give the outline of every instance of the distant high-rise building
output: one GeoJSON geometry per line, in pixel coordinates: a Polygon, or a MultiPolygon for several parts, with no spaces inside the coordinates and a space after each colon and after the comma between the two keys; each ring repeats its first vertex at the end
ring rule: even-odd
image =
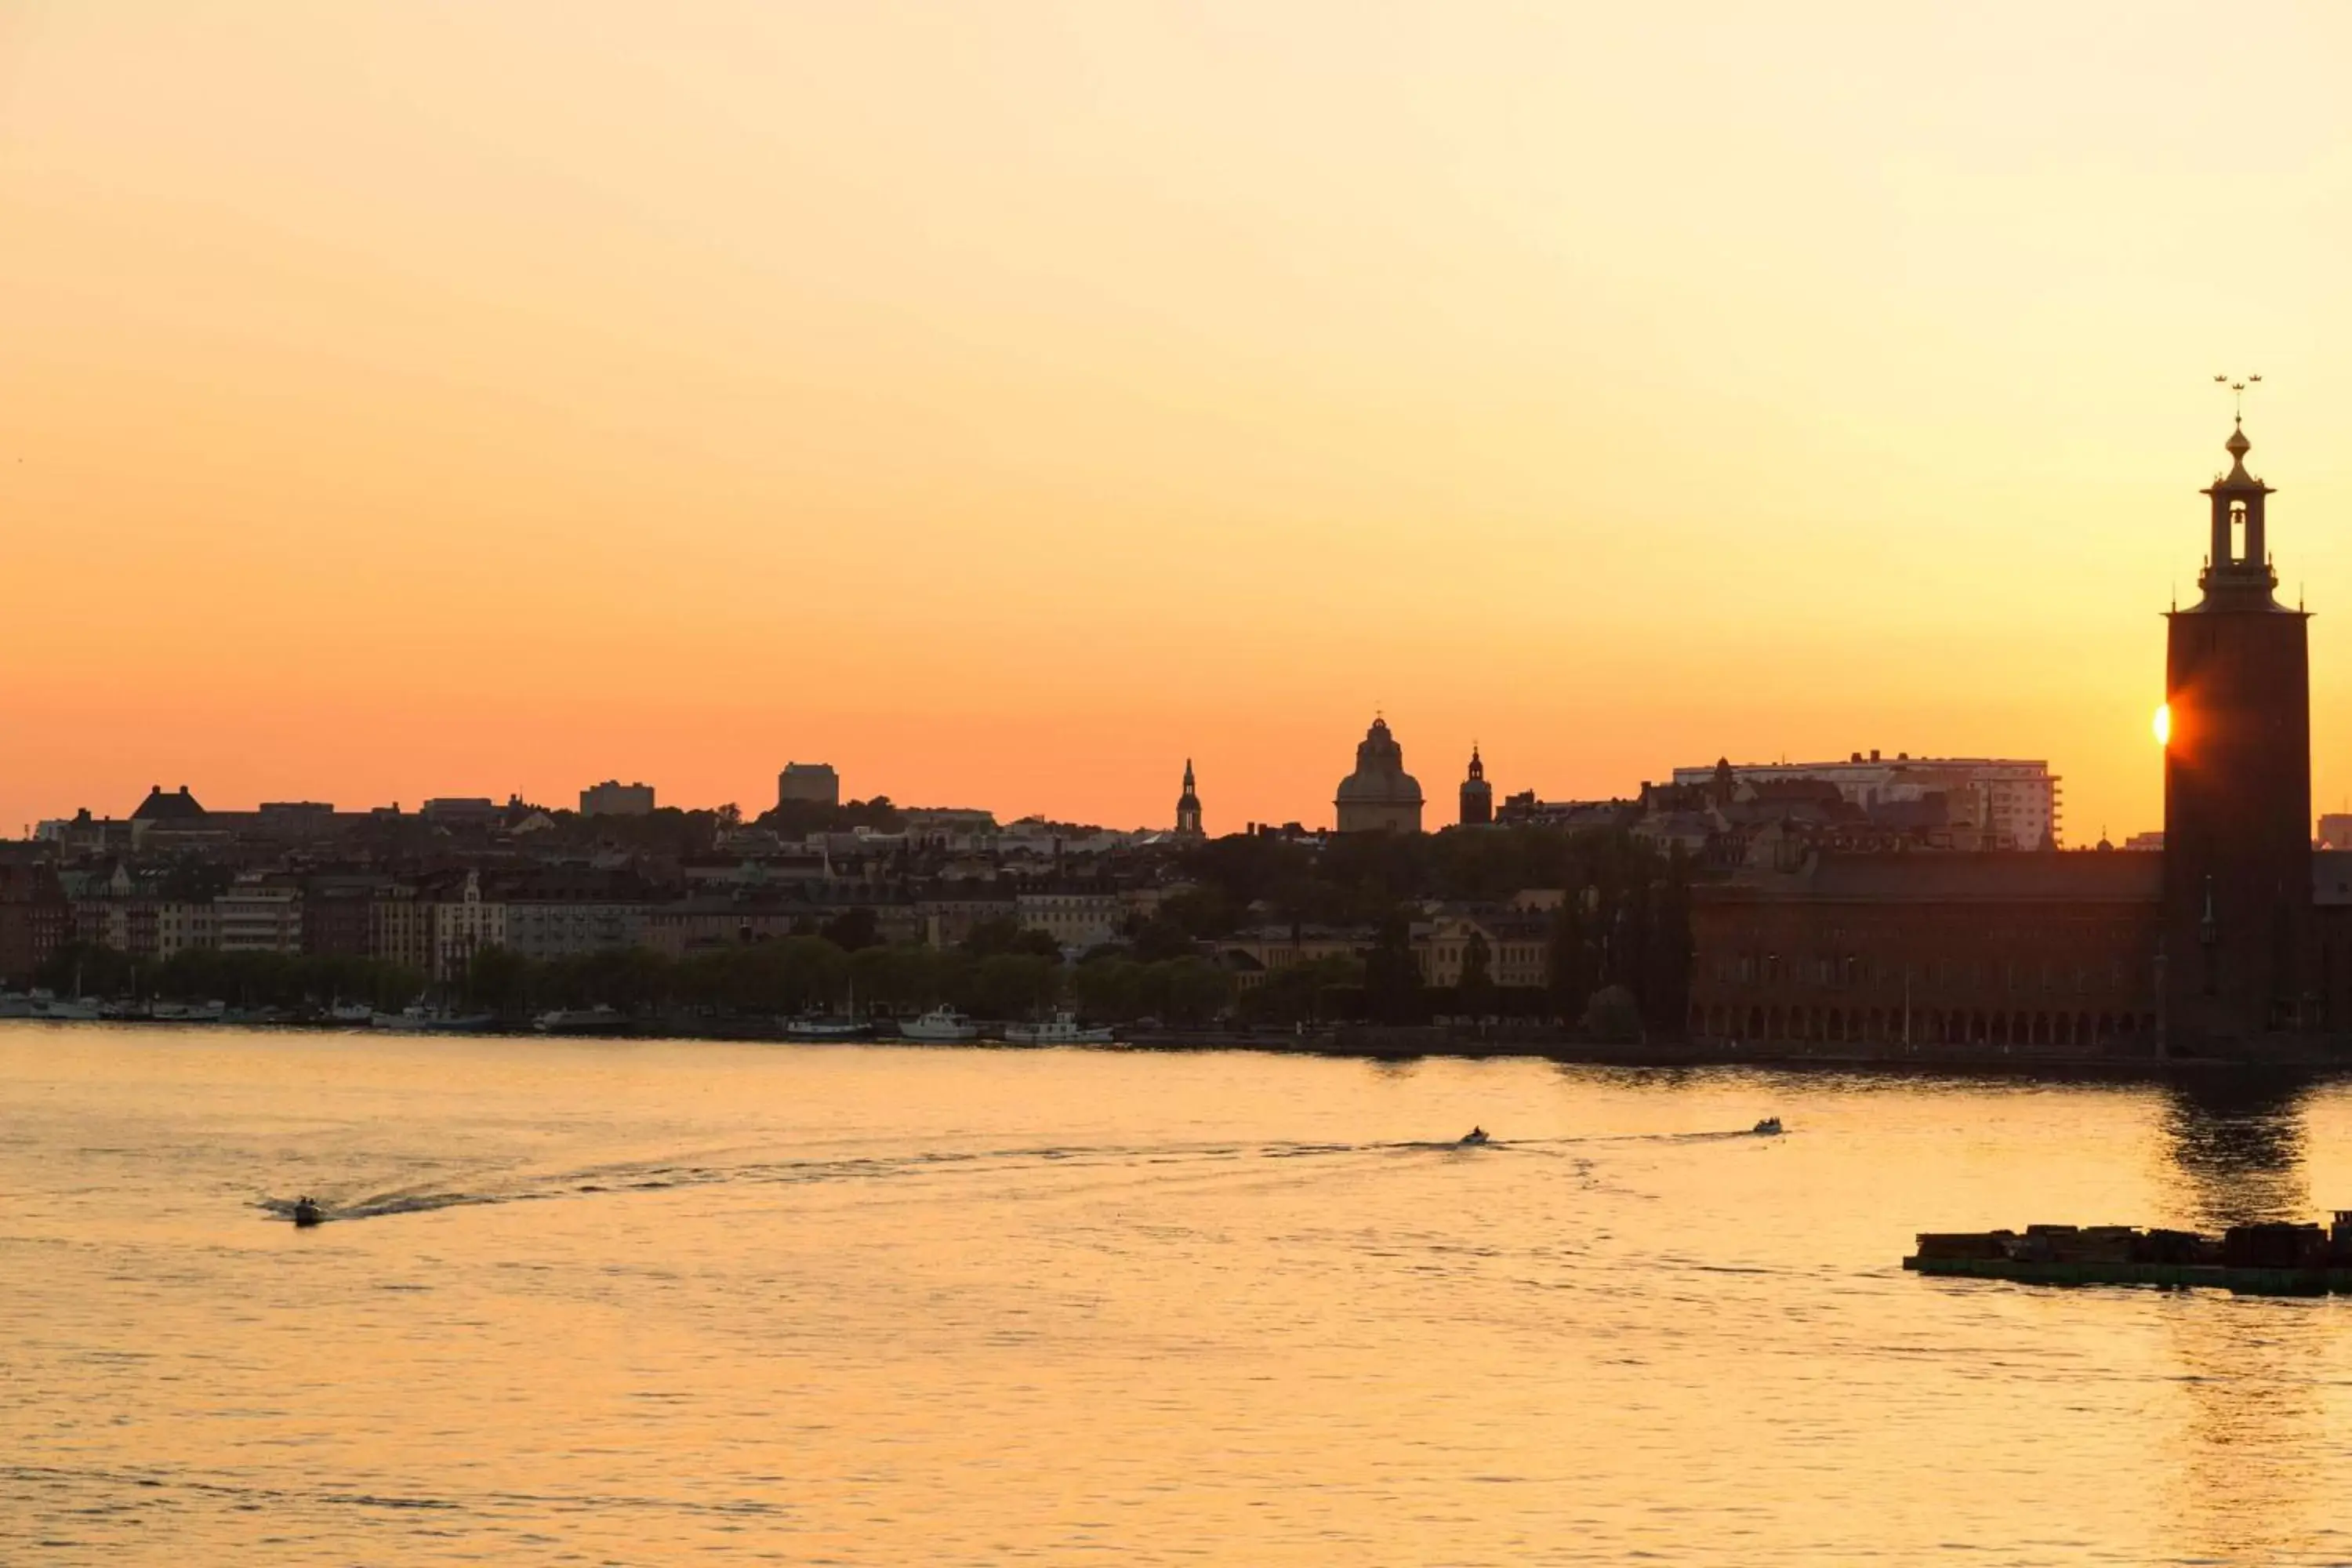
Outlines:
{"type": "Polygon", "coordinates": [[[1184,771],[1181,792],[1176,809],[1175,837],[1187,839],[1198,839],[1204,837],[1201,804],[1197,796],[1194,772],[1192,760],[1188,758],[1184,771]]]}
{"type": "Polygon", "coordinates": [[[646,816],[656,810],[656,792],[652,786],[640,783],[623,784],[612,779],[582,790],[580,796],[580,814],[584,816],[646,816]]]}
{"type": "Polygon", "coordinates": [[[836,806],[840,804],[840,784],[836,772],[830,763],[804,763],[791,762],[779,776],[778,800],[780,805],[797,802],[836,806]]]}
{"type": "Polygon", "coordinates": [[[1482,759],[1475,744],[1468,767],[1467,775],[1460,790],[1460,823],[1465,826],[1480,826],[1491,824],[1494,815],[1494,804],[1491,785],[1486,781],[1482,759]]]}
{"type": "Polygon", "coordinates": [[[1359,743],[1356,770],[1339,784],[1335,805],[1339,833],[1387,830],[1412,833],[1421,832],[1423,797],[1417,781],[1403,771],[1401,749],[1382,718],[1376,718],[1364,741],[1359,743]]]}

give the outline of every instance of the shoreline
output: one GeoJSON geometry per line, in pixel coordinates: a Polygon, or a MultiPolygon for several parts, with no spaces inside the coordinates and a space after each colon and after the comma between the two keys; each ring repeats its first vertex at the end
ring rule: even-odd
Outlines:
{"type": "Polygon", "coordinates": [[[1731,1066],[1795,1072],[1958,1073],[1976,1076],[2137,1079],[2219,1072],[2323,1074],[2352,1071],[2352,1052],[2313,1048],[2231,1057],[2158,1056],[2150,1050],[2097,1053],[1838,1044],[1748,1046],[1680,1040],[1630,1044],[1585,1041],[1544,1031],[1494,1037],[1465,1035],[1441,1026],[1399,1027],[1341,1026],[1306,1034],[1220,1030],[1142,1030],[1107,1043],[1034,1046],[986,1038],[958,1042],[908,1040],[887,1036],[844,1040],[795,1040],[769,1019],[646,1019],[618,1030],[541,1031],[521,1024],[466,1030],[392,1030],[320,1020],[71,1019],[5,1016],[0,1022],[68,1028],[95,1024],[141,1029],[206,1031],[226,1028],[264,1033],[334,1034],[387,1039],[465,1037],[625,1042],[663,1041],[786,1045],[824,1049],[842,1046],[1007,1051],[1066,1048],[1160,1053],[1236,1052],[1386,1061],[1528,1058],[1569,1065],[1673,1070],[1731,1066]]]}

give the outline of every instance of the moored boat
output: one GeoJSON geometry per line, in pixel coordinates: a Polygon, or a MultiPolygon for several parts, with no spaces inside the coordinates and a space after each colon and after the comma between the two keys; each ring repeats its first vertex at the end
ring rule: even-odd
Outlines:
{"type": "Polygon", "coordinates": [[[869,1038],[874,1031],[870,1024],[852,1018],[803,1016],[782,1021],[785,1037],[791,1040],[805,1042],[842,1042],[869,1038]]]}
{"type": "Polygon", "coordinates": [[[533,1028],[538,1032],[547,1034],[603,1034],[616,1031],[625,1023],[622,1015],[615,1009],[606,1005],[600,1004],[586,1009],[552,1009],[539,1015],[533,1021],[533,1028]]]}
{"type": "Polygon", "coordinates": [[[478,1032],[488,1029],[495,1021],[489,1014],[461,1015],[444,1009],[430,1008],[421,1004],[413,1004],[395,1014],[375,1012],[371,1019],[372,1027],[397,1032],[436,1033],[478,1032]]]}
{"type": "Polygon", "coordinates": [[[910,1021],[901,1021],[898,1026],[900,1037],[910,1041],[944,1043],[966,1042],[976,1039],[980,1033],[979,1025],[951,1006],[942,1005],[910,1021]]]}
{"type": "Polygon", "coordinates": [[[1035,1046],[1074,1044],[1108,1044],[1113,1041],[1116,1033],[1108,1027],[1084,1027],[1077,1023],[1073,1014],[1066,1011],[1057,1014],[1050,1020],[1042,1024],[1013,1026],[1005,1031],[1005,1039],[1009,1044],[1035,1046]]]}

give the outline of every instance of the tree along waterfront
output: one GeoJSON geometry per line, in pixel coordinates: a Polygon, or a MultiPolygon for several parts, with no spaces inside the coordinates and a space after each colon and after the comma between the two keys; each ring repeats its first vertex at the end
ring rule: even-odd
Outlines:
{"type": "Polygon", "coordinates": [[[293,1008],[357,1001],[394,1008],[430,990],[448,1002],[519,1019],[543,1008],[607,1005],[627,1014],[768,1015],[847,1011],[908,1016],[945,1003],[978,1017],[1017,1018],[1067,1005],[1099,1022],[1198,1026],[1226,1019],[1285,1026],[1361,1020],[1398,1026],[1463,1016],[1576,1026],[1591,1038],[1672,1037],[1685,1012],[1690,958],[1688,868],[1616,830],[1571,832],[1531,826],[1416,836],[1375,834],[1338,837],[1317,848],[1277,837],[1237,836],[1192,847],[1171,868],[1167,895],[1113,942],[1072,960],[1045,934],[1004,917],[982,921],[950,950],[880,942],[875,910],[852,906],[786,936],[671,954],[620,948],[543,961],[495,946],[475,953],[461,973],[435,987],[414,970],[358,957],[186,951],[166,961],[137,960],[102,947],[72,943],[51,956],[38,982],[62,993],[293,1008]],[[1427,985],[1414,932],[1433,909],[1496,909],[1533,889],[1549,905],[1544,984],[1499,986],[1485,936],[1468,938],[1458,986],[1427,985]],[[1360,932],[1355,949],[1257,972],[1235,955],[1245,942],[1310,927],[1360,932]]]}

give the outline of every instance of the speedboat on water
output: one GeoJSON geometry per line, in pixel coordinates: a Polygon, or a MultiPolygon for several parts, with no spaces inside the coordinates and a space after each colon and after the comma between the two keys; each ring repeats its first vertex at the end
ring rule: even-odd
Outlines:
{"type": "Polygon", "coordinates": [[[1783,1131],[1781,1121],[1776,1115],[1759,1121],[1751,1131],[1758,1135],[1778,1135],[1783,1131]]]}
{"type": "Polygon", "coordinates": [[[320,1206],[312,1199],[306,1195],[297,1199],[291,1212],[291,1220],[297,1227],[310,1227],[322,1223],[324,1215],[320,1206]]]}
{"type": "Polygon", "coordinates": [[[1474,1146],[1486,1144],[1490,1141],[1489,1136],[1481,1126],[1475,1126],[1458,1140],[1459,1144],[1474,1146]]]}
{"type": "Polygon", "coordinates": [[[1017,1045],[1109,1044],[1114,1040],[1115,1032],[1108,1027],[1080,1027],[1072,1013],[1059,1012],[1051,1021],[1042,1024],[1010,1026],[1004,1033],[1007,1043],[1017,1045]]]}
{"type": "Polygon", "coordinates": [[[901,1037],[908,1041],[944,1043],[966,1042],[976,1039],[980,1033],[979,1025],[951,1006],[941,1004],[912,1021],[901,1021],[898,1027],[901,1037]]]}

